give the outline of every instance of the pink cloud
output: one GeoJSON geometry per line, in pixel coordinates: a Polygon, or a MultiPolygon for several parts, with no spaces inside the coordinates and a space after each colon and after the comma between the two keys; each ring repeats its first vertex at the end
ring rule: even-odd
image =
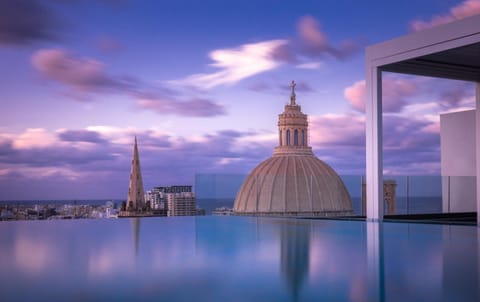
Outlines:
{"type": "Polygon", "coordinates": [[[418,31],[437,26],[443,24],[449,23],[453,21],[463,19],[472,16],[480,14],[480,0],[466,0],[461,3],[451,8],[447,14],[433,16],[429,21],[419,20],[411,21],[410,26],[411,30],[418,31]]]}
{"type": "Polygon", "coordinates": [[[344,89],[344,96],[355,110],[362,112],[365,112],[365,80],[361,80],[356,82],[352,85],[344,89]]]}
{"type": "Polygon", "coordinates": [[[56,198],[113,198],[124,198],[128,185],[128,177],[132,153],[133,134],[137,134],[145,188],[160,184],[185,183],[192,183],[195,173],[246,173],[261,161],[272,154],[273,144],[255,141],[261,133],[242,132],[227,130],[195,137],[172,137],[157,131],[120,128],[115,133],[98,131],[96,136],[100,136],[104,139],[91,145],[89,149],[82,148],[83,145],[73,144],[72,140],[91,141],[92,131],[63,129],[47,133],[55,140],[49,145],[18,148],[10,140],[0,144],[0,198],[7,199],[23,198],[28,199],[55,198],[50,195],[55,191],[56,198]],[[30,190],[24,190],[26,184],[31,184],[30,188],[39,188],[30,190]],[[68,141],[64,141],[66,133],[68,141]],[[49,189],[54,185],[56,189],[49,189]],[[125,188],[119,192],[119,188],[125,188]]]}
{"type": "MultiPolygon", "coordinates": [[[[384,119],[383,125],[384,139],[383,143],[384,149],[384,173],[403,175],[409,175],[421,173],[432,174],[440,173],[438,122],[430,121],[421,117],[417,119],[395,115],[390,115],[384,119]]],[[[365,120],[364,115],[351,114],[330,114],[310,117],[310,143],[319,157],[343,173],[364,173],[365,147],[365,120]]]]}
{"type": "Polygon", "coordinates": [[[307,45],[317,48],[321,49],[321,48],[325,49],[329,47],[328,40],[325,34],[321,29],[320,23],[310,16],[306,16],[301,18],[299,22],[297,27],[299,35],[307,45]]]}
{"type": "MultiPolygon", "coordinates": [[[[299,49],[294,50],[295,55],[307,57],[314,58],[326,55],[330,55],[338,59],[344,59],[356,52],[360,49],[360,44],[351,40],[342,41],[339,46],[335,46],[330,43],[326,34],[322,29],[320,24],[317,20],[310,16],[303,16],[298,23],[297,29],[301,45],[299,49]]],[[[311,64],[313,62],[306,62],[307,64],[311,64]]],[[[320,67],[321,65],[316,64],[320,67]]]]}
{"type": "Polygon", "coordinates": [[[328,114],[320,116],[310,116],[310,144],[315,148],[337,147],[346,148],[364,147],[365,133],[365,117],[352,114],[328,114]]]}
{"type": "Polygon", "coordinates": [[[157,113],[164,114],[173,114],[183,116],[192,116],[201,117],[221,115],[226,113],[225,108],[221,105],[209,100],[196,98],[192,98],[189,100],[184,100],[178,97],[178,93],[170,89],[162,87],[156,87],[150,88],[146,85],[137,81],[132,77],[124,77],[112,76],[107,73],[104,64],[94,59],[75,56],[65,50],[59,49],[44,49],[36,52],[32,55],[31,60],[34,67],[44,76],[61,84],[70,88],[69,95],[78,96],[78,99],[85,100],[86,96],[96,93],[120,93],[134,98],[140,108],[152,110],[157,113]]]}
{"type": "Polygon", "coordinates": [[[41,128],[29,128],[15,139],[13,146],[18,149],[39,148],[47,147],[52,145],[55,141],[55,136],[50,133],[45,129],[41,128]]]}
{"type": "MultiPolygon", "coordinates": [[[[388,78],[383,80],[383,92],[382,96],[383,100],[383,112],[400,112],[407,103],[405,98],[415,95],[418,89],[416,83],[410,80],[402,79],[392,79],[388,78]]],[[[366,94],[365,81],[361,80],[356,82],[352,85],[344,89],[344,96],[355,110],[362,112],[365,112],[365,102],[366,94]]]]}
{"type": "Polygon", "coordinates": [[[104,64],[96,60],[89,58],[84,58],[76,57],[65,50],[61,49],[43,49],[34,53],[31,58],[32,65],[40,72],[47,77],[68,86],[76,91],[87,92],[96,91],[121,87],[126,84],[106,74],[104,64]]]}

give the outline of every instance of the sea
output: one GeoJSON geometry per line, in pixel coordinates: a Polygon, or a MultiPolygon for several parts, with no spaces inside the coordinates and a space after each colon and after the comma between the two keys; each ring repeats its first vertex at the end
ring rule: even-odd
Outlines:
{"type": "MultiPolygon", "coordinates": [[[[421,214],[442,213],[442,196],[434,196],[432,197],[397,197],[395,210],[395,214],[421,214]]],[[[214,209],[222,207],[233,208],[234,198],[225,198],[223,199],[197,199],[197,205],[206,210],[206,214],[209,216],[214,209]]],[[[352,197],[353,214],[357,216],[365,215],[362,211],[361,197],[352,197]]]]}
{"type": "MultiPolygon", "coordinates": [[[[441,196],[425,197],[408,197],[397,196],[395,211],[395,214],[421,214],[442,213],[442,200],[441,196]]],[[[67,204],[72,205],[91,205],[98,206],[105,205],[109,202],[113,203],[115,207],[120,207],[123,200],[121,199],[97,199],[93,200],[4,200],[0,200],[0,206],[5,205],[24,205],[28,206],[39,205],[63,205],[67,204]]],[[[197,207],[205,209],[206,215],[211,215],[212,211],[222,207],[233,208],[234,198],[206,198],[202,199],[197,199],[197,207]]],[[[361,198],[359,197],[352,197],[353,214],[360,216],[365,215],[362,211],[361,198]]]]}

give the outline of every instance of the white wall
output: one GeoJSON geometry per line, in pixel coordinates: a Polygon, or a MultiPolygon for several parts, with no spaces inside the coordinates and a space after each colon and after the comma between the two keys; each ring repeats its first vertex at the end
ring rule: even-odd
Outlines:
{"type": "Polygon", "coordinates": [[[476,212],[476,188],[475,131],[475,110],[464,111],[449,113],[440,115],[441,162],[442,185],[443,207],[443,212],[476,212]]]}

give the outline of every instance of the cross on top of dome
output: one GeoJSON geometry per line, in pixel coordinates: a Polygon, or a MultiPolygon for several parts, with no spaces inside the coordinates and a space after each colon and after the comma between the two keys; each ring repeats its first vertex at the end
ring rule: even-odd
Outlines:
{"type": "Polygon", "coordinates": [[[296,105],[295,101],[296,99],[295,91],[296,83],[292,80],[290,85],[291,89],[290,104],[291,105],[296,105]]]}

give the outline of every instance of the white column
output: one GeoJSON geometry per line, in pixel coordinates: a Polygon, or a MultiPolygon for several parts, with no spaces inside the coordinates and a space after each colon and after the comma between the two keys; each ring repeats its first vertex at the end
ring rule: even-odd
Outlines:
{"type": "MultiPolygon", "coordinates": [[[[478,259],[480,259],[480,82],[477,82],[476,87],[476,100],[475,123],[475,128],[476,150],[475,154],[476,166],[476,192],[477,212],[477,280],[478,288],[480,288],[480,262],[478,259]]],[[[477,292],[477,295],[480,295],[480,292],[477,292]]]]}
{"type": "Polygon", "coordinates": [[[379,221],[383,220],[383,164],[382,121],[382,79],[381,72],[377,67],[372,65],[371,62],[367,61],[366,72],[366,163],[366,186],[367,220],[379,221]]]}
{"type": "Polygon", "coordinates": [[[475,123],[475,134],[476,144],[475,142],[476,148],[475,156],[476,164],[476,187],[477,221],[477,227],[480,227],[480,81],[476,85],[476,100],[475,123]]]}

